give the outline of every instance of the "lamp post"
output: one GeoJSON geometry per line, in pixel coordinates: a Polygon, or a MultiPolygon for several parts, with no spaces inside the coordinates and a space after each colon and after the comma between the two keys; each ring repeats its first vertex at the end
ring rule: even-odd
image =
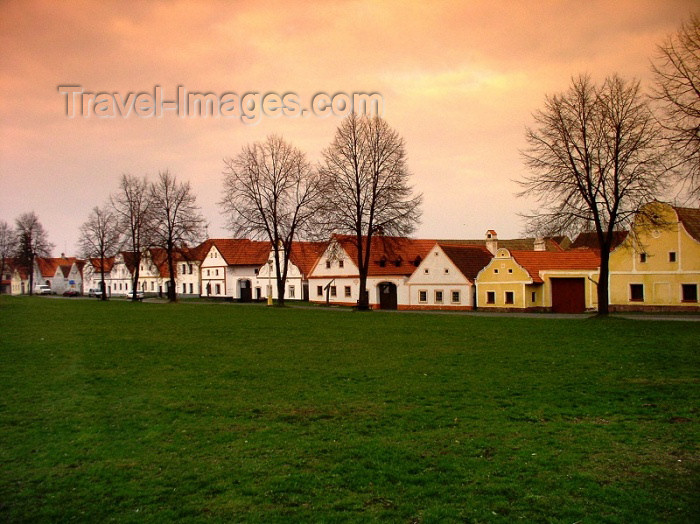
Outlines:
{"type": "Polygon", "coordinates": [[[270,258],[267,263],[268,267],[268,275],[267,298],[267,303],[268,307],[273,305],[272,292],[271,280],[272,264],[273,262],[270,258]]]}

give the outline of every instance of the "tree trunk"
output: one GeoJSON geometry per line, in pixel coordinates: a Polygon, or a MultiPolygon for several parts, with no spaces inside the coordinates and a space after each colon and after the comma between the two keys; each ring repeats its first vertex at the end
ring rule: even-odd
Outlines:
{"type": "Polygon", "coordinates": [[[357,309],[361,311],[366,311],[370,309],[369,304],[369,294],[367,290],[367,273],[366,269],[360,271],[359,282],[359,293],[358,304],[357,309]]]}
{"type": "Polygon", "coordinates": [[[141,256],[139,252],[134,251],[134,274],[132,282],[132,301],[136,301],[137,299],[138,284],[140,275],[140,260],[141,256]]]}
{"type": "Polygon", "coordinates": [[[171,302],[176,302],[176,291],[175,274],[173,246],[169,245],[167,250],[167,254],[169,271],[169,283],[167,292],[168,300],[171,302]]]}
{"type": "Polygon", "coordinates": [[[601,249],[601,257],[598,290],[598,316],[607,316],[609,313],[609,250],[601,249]]]}
{"type": "Polygon", "coordinates": [[[34,279],[34,270],[33,263],[34,257],[32,256],[29,260],[29,265],[28,269],[29,277],[29,296],[33,295],[34,279]]]}
{"type": "Polygon", "coordinates": [[[102,293],[100,299],[102,301],[107,301],[106,290],[104,271],[104,257],[101,257],[101,271],[100,269],[101,277],[101,291],[102,293]]]}

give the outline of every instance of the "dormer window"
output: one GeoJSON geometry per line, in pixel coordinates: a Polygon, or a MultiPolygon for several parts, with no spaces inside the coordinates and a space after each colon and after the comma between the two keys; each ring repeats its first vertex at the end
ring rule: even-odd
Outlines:
{"type": "Polygon", "coordinates": [[[397,267],[400,267],[403,259],[399,258],[394,261],[394,265],[397,267]]]}
{"type": "Polygon", "coordinates": [[[420,255],[416,257],[413,263],[415,267],[418,267],[420,264],[422,260],[421,256],[420,255]]]}
{"type": "Polygon", "coordinates": [[[380,267],[386,267],[386,257],[382,257],[378,262],[380,267]]]}

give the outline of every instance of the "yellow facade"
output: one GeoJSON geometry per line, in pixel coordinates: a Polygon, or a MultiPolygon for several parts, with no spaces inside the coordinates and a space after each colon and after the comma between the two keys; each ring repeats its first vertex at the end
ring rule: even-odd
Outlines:
{"type": "Polygon", "coordinates": [[[504,248],[500,248],[493,259],[477,276],[476,282],[477,286],[477,307],[482,308],[519,308],[542,307],[542,285],[533,285],[529,273],[513,259],[509,251],[504,248]],[[536,301],[532,302],[532,292],[535,292],[536,301]]]}
{"type": "Polygon", "coordinates": [[[477,308],[510,309],[552,309],[552,279],[562,278],[584,279],[585,309],[590,310],[597,308],[597,289],[598,269],[542,269],[537,275],[543,282],[536,282],[527,270],[517,262],[508,249],[500,248],[493,259],[478,275],[476,280],[477,288],[477,308]]]}
{"type": "Polygon", "coordinates": [[[656,226],[641,218],[633,224],[632,233],[610,255],[610,304],[618,309],[673,308],[684,308],[693,309],[698,307],[697,298],[700,286],[700,242],[689,234],[673,207],[667,204],[655,203],[648,206],[661,220],[661,225],[656,226]],[[687,300],[693,296],[693,288],[695,300],[687,300]]]}

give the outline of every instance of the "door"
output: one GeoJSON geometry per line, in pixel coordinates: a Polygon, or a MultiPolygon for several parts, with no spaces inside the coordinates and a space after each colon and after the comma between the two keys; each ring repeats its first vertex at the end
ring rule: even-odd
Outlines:
{"type": "Polygon", "coordinates": [[[559,313],[581,313],[585,311],[585,278],[553,278],[551,281],[552,303],[552,311],[559,313]]]}
{"type": "Polygon", "coordinates": [[[240,302],[250,302],[252,299],[252,291],[251,284],[250,280],[240,280],[240,302]]]}
{"type": "Polygon", "coordinates": [[[388,282],[378,284],[380,299],[380,309],[397,310],[397,288],[395,284],[388,282]]]}

